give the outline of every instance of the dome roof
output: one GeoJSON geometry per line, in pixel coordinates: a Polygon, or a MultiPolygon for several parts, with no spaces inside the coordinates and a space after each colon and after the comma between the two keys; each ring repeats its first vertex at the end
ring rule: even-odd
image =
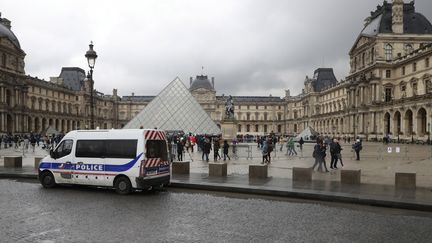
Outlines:
{"type": "Polygon", "coordinates": [[[0,18],[0,37],[5,37],[9,39],[17,48],[21,48],[19,42],[17,38],[14,34],[10,29],[10,28],[4,25],[4,22],[11,22],[6,19],[2,18],[0,18]]]}
{"type": "MultiPolygon", "coordinates": [[[[377,9],[375,11],[371,12],[371,16],[367,18],[368,22],[362,31],[362,34],[374,36],[380,33],[392,33],[392,4],[385,1],[382,6],[377,6],[377,9]]],[[[415,12],[414,2],[409,3],[405,3],[403,9],[403,29],[405,34],[432,34],[432,25],[426,17],[419,13],[415,12]]]]}
{"type": "Polygon", "coordinates": [[[200,75],[198,75],[195,80],[191,83],[189,90],[191,91],[196,90],[201,88],[204,89],[214,91],[214,88],[210,81],[209,82],[208,76],[200,75]]]}

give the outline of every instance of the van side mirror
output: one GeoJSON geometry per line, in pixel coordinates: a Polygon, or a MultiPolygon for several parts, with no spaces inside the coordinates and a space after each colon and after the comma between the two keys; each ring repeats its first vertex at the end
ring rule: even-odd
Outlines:
{"type": "Polygon", "coordinates": [[[53,151],[55,150],[51,149],[50,152],[50,156],[54,159],[56,159],[56,152],[53,151]]]}

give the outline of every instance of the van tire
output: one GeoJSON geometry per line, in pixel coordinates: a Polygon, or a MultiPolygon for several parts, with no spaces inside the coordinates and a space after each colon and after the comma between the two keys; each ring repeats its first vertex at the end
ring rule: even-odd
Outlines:
{"type": "Polygon", "coordinates": [[[117,193],[122,195],[126,195],[132,192],[132,186],[130,181],[127,177],[123,176],[119,177],[115,180],[114,187],[117,193]]]}
{"type": "Polygon", "coordinates": [[[41,173],[39,177],[41,183],[44,188],[52,188],[56,186],[56,184],[55,179],[52,173],[48,171],[45,171],[41,173]]]}

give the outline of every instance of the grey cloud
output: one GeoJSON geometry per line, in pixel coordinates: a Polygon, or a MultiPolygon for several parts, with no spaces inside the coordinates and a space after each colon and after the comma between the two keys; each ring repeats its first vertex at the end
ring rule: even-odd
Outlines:
{"type": "MultiPolygon", "coordinates": [[[[343,79],[348,73],[349,68],[348,53],[363,26],[363,20],[383,1],[371,0],[355,1],[340,0],[324,1],[320,0],[298,1],[273,0],[269,1],[249,0],[230,1],[226,0],[201,1],[197,0],[173,1],[103,1],[90,1],[79,0],[71,2],[42,0],[38,1],[8,1],[2,4],[2,15],[12,20],[13,29],[26,53],[26,70],[28,74],[46,78],[58,75],[62,66],[78,66],[87,70],[84,54],[91,39],[99,56],[95,71],[95,87],[102,92],[111,93],[112,88],[118,88],[121,95],[137,94],[154,95],[178,75],[187,86],[190,77],[201,73],[201,66],[205,66],[204,73],[216,78],[216,86],[218,93],[241,95],[258,94],[283,96],[285,89],[291,89],[293,94],[301,92],[305,75],[311,76],[317,67],[334,67],[337,79],[343,79]],[[22,8],[23,3],[31,8],[22,8]]],[[[428,0],[417,0],[416,10],[432,20],[432,2],[428,0]]]]}

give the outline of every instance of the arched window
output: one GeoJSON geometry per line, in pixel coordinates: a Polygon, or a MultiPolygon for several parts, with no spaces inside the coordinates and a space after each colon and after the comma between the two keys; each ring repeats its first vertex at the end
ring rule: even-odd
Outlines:
{"type": "Polygon", "coordinates": [[[386,61],[391,61],[392,59],[392,55],[393,47],[389,44],[388,43],[385,47],[385,55],[386,61]]]}

